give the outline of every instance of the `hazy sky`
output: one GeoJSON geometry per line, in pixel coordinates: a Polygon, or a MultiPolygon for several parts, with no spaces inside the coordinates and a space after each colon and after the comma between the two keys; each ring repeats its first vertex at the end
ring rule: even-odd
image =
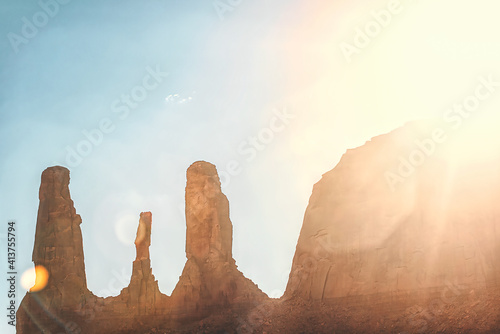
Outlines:
{"type": "MultiPolygon", "coordinates": [[[[17,267],[20,273],[30,268],[38,202],[38,191],[42,170],[57,163],[71,169],[70,191],[77,211],[81,216],[88,287],[98,296],[116,295],[128,284],[135,255],[134,239],[140,211],[153,211],[151,256],[153,271],[163,293],[171,294],[185,263],[185,236],[184,203],[185,171],[192,162],[203,159],[217,165],[228,198],[234,230],[233,254],[239,269],[269,295],[277,298],[284,292],[303,216],[314,183],[337,163],[346,149],[359,146],[374,136],[385,133],[412,119],[441,116],[445,111],[474,91],[480,75],[491,75],[500,82],[500,45],[497,1],[466,2],[442,1],[262,1],[77,1],[28,1],[2,2],[0,14],[0,236],[4,245],[7,222],[15,219],[18,229],[17,267]]],[[[498,123],[499,97],[494,95],[473,118],[495,127],[498,123]]],[[[19,286],[18,303],[26,291],[19,286]]],[[[5,247],[1,247],[0,259],[6,259],[5,247]]],[[[6,290],[3,279],[0,288],[6,290]]]]}

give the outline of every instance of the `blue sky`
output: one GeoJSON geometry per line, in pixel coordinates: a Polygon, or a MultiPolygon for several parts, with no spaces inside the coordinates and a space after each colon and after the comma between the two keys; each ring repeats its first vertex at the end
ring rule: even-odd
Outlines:
{"type": "MultiPolygon", "coordinates": [[[[150,1],[146,4],[134,2],[73,2],[59,6],[59,12],[26,44],[12,45],[7,34],[13,32],[22,37],[22,17],[30,18],[42,9],[38,3],[21,1],[4,8],[2,32],[7,37],[2,40],[1,114],[2,158],[1,162],[2,218],[15,220],[19,228],[18,264],[21,272],[29,267],[35,226],[40,173],[48,166],[60,164],[71,169],[71,191],[77,210],[85,221],[82,225],[89,287],[98,295],[117,294],[124,285],[112,285],[117,273],[130,273],[135,250],[132,243],[140,211],[152,211],[154,216],[152,255],[153,267],[163,292],[171,293],[184,264],[185,221],[183,216],[185,171],[193,161],[206,160],[220,166],[236,159],[243,165],[250,156],[241,156],[236,149],[249,136],[254,136],[287,106],[278,102],[283,94],[282,83],[286,73],[279,63],[280,56],[260,45],[262,36],[272,29],[273,20],[289,7],[279,3],[258,12],[259,21],[233,20],[234,15],[245,8],[243,4],[221,20],[211,2],[150,1]],[[159,73],[159,82],[147,81],[157,86],[126,115],[116,111],[126,106],[121,97],[131,94],[151,72],[159,73]],[[80,143],[88,140],[84,135],[97,130],[103,119],[111,120],[113,132],[104,134],[77,165],[67,152],[77,151],[80,143]]],[[[259,198],[255,177],[249,178],[250,170],[245,166],[237,168],[242,173],[227,180],[224,192],[229,196],[232,212],[240,210],[239,219],[232,213],[235,233],[235,257],[248,257],[247,269],[240,267],[249,277],[261,270],[265,259],[287,258],[280,269],[274,269],[271,262],[260,275],[263,280],[272,272],[281,280],[273,289],[282,290],[285,270],[290,264],[305,202],[285,201],[274,205],[286,211],[295,211],[294,231],[290,232],[288,250],[274,249],[270,256],[260,251],[274,239],[283,239],[278,229],[270,224],[260,200],[250,205],[249,198],[259,198]],[[239,188],[238,195],[231,196],[231,190],[239,188]]],[[[251,161],[270,159],[290,135],[286,129],[251,161]]],[[[283,171],[276,181],[284,184],[291,171],[283,171]]],[[[271,171],[259,171],[268,179],[271,171]]],[[[277,194],[290,189],[275,189],[277,194]]]]}
{"type": "MultiPolygon", "coordinates": [[[[472,90],[480,74],[497,73],[500,80],[498,29],[495,14],[498,6],[493,0],[475,4],[455,4],[448,0],[435,3],[403,1],[386,26],[348,60],[339,47],[343,42],[354,45],[357,29],[374,20],[372,11],[388,10],[390,1],[325,2],[319,1],[242,1],[220,17],[212,1],[74,1],[59,5],[59,10],[26,44],[12,45],[9,32],[22,36],[23,17],[32,22],[34,15],[43,10],[38,1],[19,1],[0,4],[0,227],[12,219],[18,223],[18,272],[30,269],[41,171],[55,163],[69,167],[71,174],[70,190],[77,212],[81,215],[88,286],[97,296],[115,295],[128,284],[135,253],[133,241],[141,210],[153,212],[152,266],[162,292],[171,294],[185,263],[184,243],[185,239],[184,201],[185,171],[192,162],[200,160],[212,161],[225,176],[223,191],[229,199],[234,232],[234,256],[241,271],[272,297],[279,297],[284,290],[303,217],[313,185],[326,172],[333,168],[347,148],[357,147],[374,136],[387,132],[412,119],[441,116],[443,110],[472,90]],[[85,147],[86,135],[104,124],[108,132],[93,138],[97,144],[85,147]],[[89,153],[77,164],[68,162],[68,152],[79,148],[89,153]],[[144,89],[144,80],[152,86],[151,72],[163,72],[153,89],[144,89]],[[134,94],[137,100],[129,107],[123,99],[134,94]],[[259,143],[251,148],[256,137],[259,143]]],[[[497,108],[498,99],[493,98],[487,106],[492,115],[497,108]]],[[[19,302],[26,291],[19,287],[19,302]]]]}

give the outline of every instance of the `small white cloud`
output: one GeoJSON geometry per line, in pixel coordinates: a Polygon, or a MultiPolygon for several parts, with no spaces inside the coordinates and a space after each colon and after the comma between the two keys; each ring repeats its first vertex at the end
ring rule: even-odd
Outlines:
{"type": "Polygon", "coordinates": [[[166,103],[173,104],[184,104],[192,100],[192,96],[184,97],[182,97],[178,94],[169,94],[165,99],[166,103]]]}

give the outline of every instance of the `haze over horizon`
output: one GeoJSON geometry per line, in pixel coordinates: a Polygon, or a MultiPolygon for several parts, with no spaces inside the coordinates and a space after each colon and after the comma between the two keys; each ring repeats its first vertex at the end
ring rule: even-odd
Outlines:
{"type": "MultiPolygon", "coordinates": [[[[151,255],[153,272],[163,293],[171,293],[185,262],[184,186],[186,168],[199,159],[214,163],[221,175],[233,225],[233,254],[239,269],[271,297],[280,297],[285,288],[303,217],[314,183],[335,166],[346,149],[358,147],[371,138],[390,131],[414,119],[441,118],[448,110],[474,92],[481,76],[500,83],[498,4],[492,0],[471,4],[442,1],[366,1],[323,3],[319,1],[242,2],[221,14],[211,2],[182,3],[174,1],[104,3],[97,1],[60,3],[57,13],[25,43],[13,44],[8,33],[22,34],[23,16],[30,20],[43,9],[37,2],[21,1],[2,5],[0,69],[0,145],[2,150],[0,188],[0,221],[16,220],[18,230],[17,266],[20,274],[30,267],[38,204],[38,189],[42,170],[57,163],[71,170],[70,192],[77,211],[81,216],[88,288],[98,296],[117,295],[129,282],[135,251],[133,243],[141,211],[153,212],[151,255]],[[364,38],[358,32],[371,22],[380,22],[380,31],[364,38]],[[358,51],[346,56],[342,44],[348,43],[358,51]],[[393,13],[384,21],[381,11],[393,13]]],[[[498,140],[493,139],[500,119],[498,93],[494,93],[463,123],[461,147],[497,148],[498,140]]],[[[25,290],[19,287],[19,303],[25,290]]],[[[4,227],[0,235],[5,240],[4,227]]]]}

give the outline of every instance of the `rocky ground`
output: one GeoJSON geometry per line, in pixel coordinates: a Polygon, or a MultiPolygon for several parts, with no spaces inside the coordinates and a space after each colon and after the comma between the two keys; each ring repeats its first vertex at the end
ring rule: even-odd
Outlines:
{"type": "Polygon", "coordinates": [[[321,302],[312,303],[301,299],[287,300],[274,299],[264,304],[258,305],[249,312],[243,315],[238,314],[230,310],[221,312],[194,323],[187,324],[175,330],[161,329],[154,329],[142,333],[218,333],[222,334],[271,333],[329,333],[443,333],[500,333],[500,290],[496,289],[485,292],[468,291],[454,298],[437,296],[411,306],[399,304],[403,307],[389,303],[385,303],[369,306],[352,305],[321,302]]]}

